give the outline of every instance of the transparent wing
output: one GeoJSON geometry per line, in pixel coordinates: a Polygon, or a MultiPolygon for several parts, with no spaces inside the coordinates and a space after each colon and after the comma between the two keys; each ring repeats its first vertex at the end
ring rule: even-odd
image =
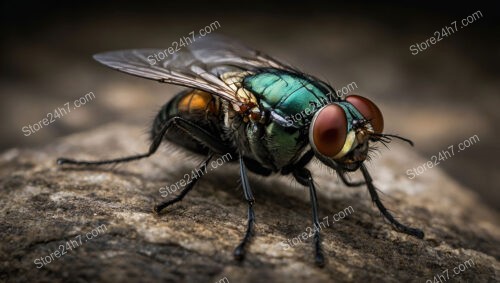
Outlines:
{"type": "Polygon", "coordinates": [[[219,35],[211,35],[199,39],[183,48],[170,54],[167,49],[137,49],[107,52],[94,55],[95,59],[101,63],[114,69],[137,76],[162,82],[190,87],[206,91],[230,101],[241,105],[241,101],[236,100],[234,91],[219,77],[224,73],[230,71],[245,70],[250,71],[267,67],[282,69],[295,72],[292,67],[286,65],[258,51],[246,47],[235,41],[219,35]],[[160,53],[168,55],[164,60],[156,60],[154,56],[160,53]]]}

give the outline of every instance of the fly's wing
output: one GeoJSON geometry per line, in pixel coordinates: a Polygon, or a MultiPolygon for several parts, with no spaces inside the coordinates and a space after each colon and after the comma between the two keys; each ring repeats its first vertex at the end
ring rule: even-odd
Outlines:
{"type": "Polygon", "coordinates": [[[268,67],[294,71],[292,68],[258,51],[248,48],[237,42],[219,35],[210,35],[197,40],[170,55],[166,49],[138,49],[107,52],[94,55],[95,59],[101,63],[114,69],[137,76],[162,82],[194,88],[206,91],[241,106],[243,102],[238,100],[233,90],[220,79],[220,75],[228,71],[245,70],[249,71],[268,67]],[[154,54],[164,53],[168,56],[163,60],[155,60],[154,54]]]}
{"type": "Polygon", "coordinates": [[[291,67],[282,63],[271,57],[259,51],[247,47],[239,42],[220,35],[212,35],[202,38],[191,45],[188,48],[198,59],[209,67],[226,66],[230,66],[240,68],[246,70],[252,70],[265,67],[270,68],[283,69],[293,72],[297,72],[291,67]]]}

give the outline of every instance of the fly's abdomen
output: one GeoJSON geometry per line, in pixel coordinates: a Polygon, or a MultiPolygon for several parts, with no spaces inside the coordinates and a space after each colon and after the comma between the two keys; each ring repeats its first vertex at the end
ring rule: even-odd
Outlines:
{"type": "MultiPolygon", "coordinates": [[[[212,95],[206,92],[199,90],[188,90],[178,94],[171,100],[161,108],[154,121],[152,131],[152,137],[157,136],[165,124],[172,118],[177,116],[190,121],[215,135],[220,135],[220,131],[218,119],[219,115],[219,104],[216,98],[212,95]]],[[[165,138],[170,141],[185,148],[201,154],[205,154],[209,151],[205,146],[201,144],[184,131],[177,129],[174,127],[166,133],[165,138]]]]}

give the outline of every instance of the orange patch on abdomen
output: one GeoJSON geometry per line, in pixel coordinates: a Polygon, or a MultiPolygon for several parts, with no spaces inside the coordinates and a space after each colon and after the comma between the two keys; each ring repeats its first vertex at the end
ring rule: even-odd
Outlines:
{"type": "Polygon", "coordinates": [[[208,112],[215,115],[218,110],[215,102],[215,98],[209,93],[204,91],[198,90],[194,90],[185,94],[179,101],[177,106],[179,112],[190,113],[190,114],[197,113],[204,113],[208,112]]]}

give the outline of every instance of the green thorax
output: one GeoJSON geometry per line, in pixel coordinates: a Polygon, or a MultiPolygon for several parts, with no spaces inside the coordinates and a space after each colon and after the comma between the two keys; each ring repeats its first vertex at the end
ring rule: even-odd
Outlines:
{"type": "Polygon", "coordinates": [[[287,128],[273,122],[265,126],[263,138],[261,132],[257,132],[255,127],[248,125],[246,133],[249,143],[250,150],[254,158],[276,170],[292,163],[301,155],[308,144],[307,125],[316,111],[330,101],[328,89],[319,82],[314,82],[299,74],[273,69],[267,69],[243,78],[243,87],[252,92],[258,99],[260,109],[271,109],[298,127],[294,128],[287,128]]]}
{"type": "MultiPolygon", "coordinates": [[[[243,82],[243,86],[252,92],[260,99],[259,103],[261,108],[268,109],[273,109],[279,114],[294,121],[303,119],[292,119],[295,117],[299,118],[301,116],[307,119],[311,118],[314,112],[327,103],[330,99],[328,91],[326,88],[320,86],[318,82],[314,82],[299,74],[291,73],[285,71],[273,69],[269,69],[262,72],[246,77],[243,82]]],[[[300,127],[304,121],[299,121],[300,127]]]]}

